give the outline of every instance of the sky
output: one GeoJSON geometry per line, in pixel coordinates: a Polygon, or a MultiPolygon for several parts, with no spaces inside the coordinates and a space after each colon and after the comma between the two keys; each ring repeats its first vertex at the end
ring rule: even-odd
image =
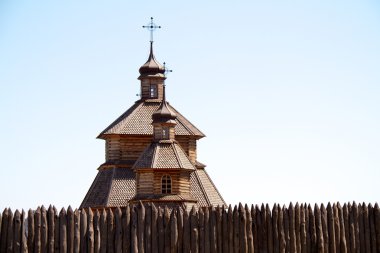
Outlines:
{"type": "Polygon", "coordinates": [[[0,4],[0,157],[0,210],[6,207],[32,209],[40,205],[78,208],[97,173],[97,167],[105,161],[104,141],[95,137],[137,100],[139,91],[138,69],[146,60],[149,52],[149,32],[142,28],[153,17],[156,24],[163,27],[154,34],[154,51],[159,62],[165,62],[172,71],[167,78],[167,100],[208,136],[198,141],[198,160],[207,165],[206,169],[227,203],[270,204],[346,202],[378,202],[380,194],[380,2],[375,0],[339,1],[324,0],[314,1],[148,1],[21,1],[2,0],[0,4]]]}

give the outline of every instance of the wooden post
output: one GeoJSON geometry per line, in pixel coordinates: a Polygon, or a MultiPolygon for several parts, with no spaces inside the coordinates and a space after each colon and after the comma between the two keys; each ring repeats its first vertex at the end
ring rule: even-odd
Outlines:
{"type": "Polygon", "coordinates": [[[337,205],[339,221],[340,233],[340,253],[347,253],[347,247],[345,233],[345,228],[344,219],[343,210],[339,202],[338,201],[337,205]]]}
{"type": "Polygon", "coordinates": [[[369,218],[370,231],[371,239],[370,237],[371,243],[371,250],[372,252],[376,252],[376,232],[375,227],[374,214],[374,210],[371,204],[371,202],[368,206],[369,218]]]}
{"type": "Polygon", "coordinates": [[[289,226],[290,244],[290,251],[296,253],[297,253],[296,242],[295,225],[295,213],[294,208],[292,202],[291,202],[289,206],[289,226]]]}
{"type": "Polygon", "coordinates": [[[329,252],[329,241],[328,230],[328,226],[327,219],[328,221],[327,215],[327,211],[324,205],[325,204],[321,204],[321,216],[322,228],[324,244],[324,252],[327,253],[329,252]]]}
{"type": "Polygon", "coordinates": [[[286,244],[285,251],[286,253],[290,253],[291,252],[290,243],[290,227],[289,222],[290,224],[289,217],[289,210],[287,210],[285,206],[283,206],[282,211],[283,211],[284,223],[285,240],[286,244]]]}
{"type": "MultiPolygon", "coordinates": [[[[234,253],[233,246],[234,248],[233,237],[234,239],[233,228],[233,213],[231,205],[229,205],[227,216],[228,220],[228,235],[229,247],[228,252],[230,253],[234,253]]],[[[206,236],[206,243],[209,240],[206,236]]],[[[205,252],[210,252],[208,251],[207,251],[205,252]]]]}
{"type": "Polygon", "coordinates": [[[354,226],[355,231],[354,229],[355,246],[355,250],[354,253],[360,253],[360,245],[359,224],[359,210],[357,205],[354,201],[352,207],[353,218],[354,226]]]}
{"type": "Polygon", "coordinates": [[[222,217],[222,210],[220,206],[218,205],[215,210],[216,214],[216,225],[217,243],[217,250],[218,252],[222,252],[222,217]]]}
{"type": "Polygon", "coordinates": [[[152,241],[152,253],[158,253],[158,241],[159,237],[158,236],[157,223],[158,215],[158,211],[155,205],[152,202],[151,209],[152,214],[151,217],[151,225],[152,229],[151,233],[152,241]]]}
{"type": "Polygon", "coordinates": [[[306,240],[307,236],[306,223],[305,208],[303,204],[301,204],[300,213],[300,232],[301,248],[301,252],[299,253],[309,253],[308,248],[307,250],[307,245],[306,240]]]}
{"type": "Polygon", "coordinates": [[[165,206],[164,211],[164,247],[165,253],[170,253],[170,219],[170,215],[169,210],[167,206],[165,206]]]}
{"type": "Polygon", "coordinates": [[[188,210],[184,210],[183,221],[184,226],[183,231],[183,252],[185,253],[189,253],[190,251],[190,239],[191,241],[190,234],[190,224],[189,215],[187,211],[188,210]]]}
{"type": "Polygon", "coordinates": [[[158,209],[157,227],[158,245],[158,252],[160,253],[164,253],[164,217],[163,210],[161,206],[159,206],[158,209]]]}
{"type": "MultiPolygon", "coordinates": [[[[8,220],[9,212],[8,208],[5,208],[2,215],[1,233],[0,244],[0,252],[2,253],[7,251],[6,244],[7,246],[7,240],[8,224],[8,220]]],[[[28,211],[31,212],[31,210],[28,211]]]]}
{"type": "Polygon", "coordinates": [[[132,207],[131,205],[131,252],[133,253],[137,253],[138,251],[138,238],[137,231],[138,221],[137,212],[137,208],[134,204],[132,207]]]}
{"type": "MultiPolygon", "coordinates": [[[[82,209],[80,213],[80,250],[81,253],[86,253],[87,251],[87,214],[85,210],[86,209],[82,209]]],[[[111,253],[113,252],[108,252],[111,253]]]]}
{"type": "Polygon", "coordinates": [[[170,236],[171,234],[170,241],[170,253],[177,253],[178,249],[178,232],[177,221],[177,217],[176,210],[172,210],[170,217],[170,236]]]}
{"type": "Polygon", "coordinates": [[[265,217],[266,222],[267,234],[267,248],[269,253],[273,253],[273,241],[272,220],[271,211],[268,204],[266,204],[266,209],[265,214],[266,212],[266,219],[265,217]]]}
{"type": "Polygon", "coordinates": [[[145,244],[144,235],[145,216],[145,208],[141,201],[137,207],[138,213],[138,225],[137,230],[138,228],[137,236],[138,234],[138,252],[140,253],[144,253],[144,242],[145,244]]]}
{"type": "MultiPolygon", "coordinates": [[[[284,228],[284,213],[278,203],[277,207],[278,213],[278,219],[279,237],[279,252],[281,253],[285,253],[286,249],[285,233],[284,228]]],[[[255,253],[256,251],[256,246],[255,248],[255,253]]]]}
{"type": "Polygon", "coordinates": [[[261,225],[262,231],[262,236],[263,242],[262,247],[263,245],[263,250],[264,252],[268,252],[268,232],[267,215],[266,209],[263,203],[261,206],[261,221],[262,227],[261,225]]]}
{"type": "MultiPolygon", "coordinates": [[[[34,236],[35,239],[34,244],[34,252],[37,253],[41,253],[41,209],[39,206],[36,211],[34,213],[34,223],[35,227],[34,236]]],[[[65,211],[65,215],[66,217],[66,213],[65,211]]]]}
{"type": "Polygon", "coordinates": [[[107,233],[107,214],[105,209],[103,208],[100,215],[100,252],[102,253],[106,253],[107,251],[107,240],[108,242],[107,233]]]}
{"type": "Polygon", "coordinates": [[[47,253],[47,248],[48,250],[47,244],[48,246],[48,228],[47,217],[47,213],[46,209],[42,204],[41,211],[41,252],[43,253],[47,253]]]}
{"type": "MultiPolygon", "coordinates": [[[[252,230],[252,218],[251,213],[247,204],[245,206],[246,223],[247,239],[247,241],[248,253],[254,253],[253,237],[252,230]]],[[[277,233],[277,228],[276,230],[276,235],[277,233]]],[[[276,253],[278,253],[277,251],[276,253]]],[[[224,208],[223,209],[224,211],[224,208]]]]}
{"type": "Polygon", "coordinates": [[[359,202],[358,208],[358,212],[359,230],[360,248],[360,252],[362,253],[366,253],[365,236],[364,234],[365,232],[363,217],[363,208],[361,204],[359,202]]]}
{"type": "Polygon", "coordinates": [[[130,221],[130,206],[128,205],[123,209],[122,222],[123,236],[122,249],[122,253],[130,253],[131,238],[130,221]]]}
{"type": "Polygon", "coordinates": [[[369,217],[368,208],[366,204],[364,202],[362,206],[363,210],[363,216],[364,228],[365,246],[366,252],[371,252],[370,238],[370,234],[369,217]]]}
{"type": "Polygon", "coordinates": [[[2,231],[1,233],[2,229],[2,216],[0,212],[0,251],[1,249],[1,245],[2,231]]]}
{"type": "Polygon", "coordinates": [[[74,213],[71,206],[69,206],[67,210],[67,252],[69,253],[73,253],[74,251],[74,213]]]}
{"type": "Polygon", "coordinates": [[[234,253],[239,253],[239,247],[240,249],[239,240],[239,220],[239,215],[238,210],[236,205],[235,204],[233,211],[233,232],[234,237],[233,241],[234,247],[234,253]]]}
{"type": "MultiPolygon", "coordinates": [[[[55,253],[59,253],[60,251],[60,219],[59,214],[55,206],[53,206],[54,216],[54,226],[55,224],[54,233],[54,251],[55,253]]],[[[28,250],[30,253],[29,249],[28,250]]]]}
{"type": "Polygon", "coordinates": [[[123,238],[122,229],[122,213],[120,207],[117,207],[115,211],[114,218],[115,216],[115,252],[117,253],[121,253],[122,251],[122,236],[123,238]]]}
{"type": "Polygon", "coordinates": [[[191,253],[198,253],[199,248],[198,245],[198,220],[197,213],[194,206],[193,206],[191,211],[190,214],[190,221],[191,239],[191,253]]]}
{"type": "Polygon", "coordinates": [[[332,207],[330,203],[328,203],[327,208],[328,223],[329,241],[329,253],[336,253],[335,246],[335,228],[334,224],[335,224],[334,220],[334,216],[332,207]]]}
{"type": "MultiPolygon", "coordinates": [[[[93,223],[94,231],[94,253],[100,253],[100,243],[101,245],[100,236],[100,214],[98,210],[96,209],[94,213],[93,223]]],[[[124,251],[123,253],[125,253],[124,251]]]]}
{"type": "Polygon", "coordinates": [[[212,253],[216,253],[217,251],[217,239],[216,222],[216,212],[214,207],[213,206],[209,208],[210,212],[210,252],[212,253]]]}
{"type": "Polygon", "coordinates": [[[377,252],[380,252],[380,209],[378,203],[376,203],[374,207],[374,216],[375,222],[376,238],[377,252]]]}
{"type": "Polygon", "coordinates": [[[247,239],[247,233],[246,228],[247,224],[245,211],[243,206],[240,202],[239,205],[238,211],[239,217],[239,252],[244,253],[248,252],[247,239]]]}
{"type": "Polygon", "coordinates": [[[183,230],[184,226],[183,215],[184,210],[180,207],[178,207],[177,212],[177,219],[178,237],[178,253],[181,253],[183,249],[183,230]]]}
{"type": "Polygon", "coordinates": [[[204,232],[205,240],[205,251],[206,253],[210,253],[210,219],[209,208],[207,207],[205,208],[204,209],[204,226],[205,234],[204,232]]]}
{"type": "Polygon", "coordinates": [[[21,248],[21,215],[18,209],[17,208],[14,215],[14,219],[13,240],[13,251],[19,253],[21,248]]]}
{"type": "MultiPolygon", "coordinates": [[[[21,217],[21,247],[20,252],[23,253],[27,253],[28,251],[27,245],[26,228],[27,224],[26,223],[26,215],[24,210],[22,210],[21,217]]],[[[0,224],[1,222],[1,214],[0,216],[0,224]]],[[[1,228],[1,223],[0,226],[1,228]]]]}
{"type": "MultiPolygon", "coordinates": [[[[66,211],[63,207],[60,212],[59,216],[60,234],[59,232],[60,237],[59,242],[60,248],[59,252],[62,253],[67,253],[67,218],[66,211]]],[[[36,250],[36,245],[35,244],[35,248],[36,250]]],[[[34,252],[37,253],[36,251],[34,252]]],[[[35,243],[37,243],[36,241],[35,243]]],[[[36,222],[35,223],[36,225],[36,222]]]]}
{"type": "MultiPolygon", "coordinates": [[[[201,253],[205,253],[205,239],[204,218],[204,214],[203,209],[201,206],[198,211],[199,217],[199,252],[201,253]]],[[[222,252],[224,253],[224,251],[222,252]]]]}
{"type": "Polygon", "coordinates": [[[350,235],[349,230],[350,230],[349,219],[349,214],[348,205],[345,203],[343,206],[343,215],[344,227],[344,231],[345,235],[344,235],[346,242],[346,247],[347,253],[351,253],[350,239],[350,235]]]}
{"type": "Polygon", "coordinates": [[[114,253],[115,251],[115,226],[113,210],[109,208],[107,211],[107,249],[107,253],[114,253]]]}
{"type": "Polygon", "coordinates": [[[80,211],[77,209],[75,209],[74,214],[74,229],[73,234],[74,246],[73,244],[74,249],[74,253],[79,253],[80,251],[81,240],[80,235],[80,211]]]}
{"type": "Polygon", "coordinates": [[[280,244],[279,237],[278,220],[278,211],[277,206],[278,205],[274,204],[272,210],[272,224],[273,242],[273,249],[274,253],[279,253],[279,242],[280,244]]]}
{"type": "Polygon", "coordinates": [[[147,253],[151,253],[152,251],[152,206],[149,204],[147,204],[145,210],[145,229],[144,233],[145,241],[145,252],[147,253]]]}
{"type": "Polygon", "coordinates": [[[354,209],[352,205],[349,214],[349,223],[350,245],[350,249],[351,253],[356,253],[356,245],[355,228],[355,222],[354,209]]]}
{"type": "Polygon", "coordinates": [[[308,253],[312,252],[311,239],[311,235],[310,220],[308,208],[308,204],[306,203],[304,203],[305,214],[305,218],[306,232],[306,248],[308,253]]]}
{"type": "Polygon", "coordinates": [[[300,207],[298,202],[296,202],[295,209],[295,224],[296,244],[296,249],[298,253],[301,253],[301,243],[300,226],[300,222],[301,224],[300,218],[301,220],[300,213],[300,207]]]}
{"type": "Polygon", "coordinates": [[[312,209],[309,203],[308,207],[309,219],[309,223],[311,239],[311,253],[316,253],[317,251],[317,240],[316,227],[314,214],[312,209]]]}
{"type": "MultiPolygon", "coordinates": [[[[94,216],[92,211],[89,207],[88,211],[87,220],[87,228],[88,226],[87,233],[87,252],[90,253],[94,253],[94,227],[93,220],[94,216]]],[[[120,251],[117,252],[121,252],[121,248],[120,246],[120,251]]],[[[120,224],[120,221],[119,222],[120,224]]]]}
{"type": "Polygon", "coordinates": [[[48,209],[47,219],[48,221],[48,253],[54,253],[54,234],[55,230],[54,215],[54,210],[52,206],[50,205],[48,209]]]}
{"type": "Polygon", "coordinates": [[[315,204],[314,208],[315,218],[316,230],[317,248],[317,252],[320,253],[324,253],[324,247],[323,232],[322,221],[321,212],[317,204],[315,204]]]}

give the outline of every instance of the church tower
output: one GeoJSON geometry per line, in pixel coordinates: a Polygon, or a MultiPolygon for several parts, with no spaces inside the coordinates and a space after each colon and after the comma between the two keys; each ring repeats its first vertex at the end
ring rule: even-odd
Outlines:
{"type": "MultiPolygon", "coordinates": [[[[139,75],[141,95],[139,100],[99,134],[98,138],[105,140],[105,161],[98,169],[97,175],[93,182],[80,207],[85,208],[89,207],[94,208],[113,207],[124,206],[148,194],[138,182],[143,182],[141,177],[148,177],[142,172],[146,169],[156,171],[158,160],[152,160],[152,164],[148,165],[143,163],[142,154],[154,147],[162,151],[167,149],[161,147],[169,147],[177,160],[176,168],[166,167],[171,170],[166,181],[171,183],[172,197],[176,194],[185,200],[199,206],[222,205],[226,204],[205,170],[205,165],[197,161],[197,141],[205,136],[201,131],[166,101],[164,94],[165,68],[155,58],[153,50],[153,39],[151,34],[150,49],[148,59],[139,69],[139,75]],[[190,194],[186,195],[183,190],[175,192],[174,178],[186,175],[190,177],[190,194]]],[[[162,163],[169,162],[163,152],[160,158],[162,163]]],[[[155,187],[161,187],[165,184],[161,175],[161,184],[156,184],[155,187]]],[[[152,22],[146,27],[151,28],[158,27],[152,22]]],[[[154,193],[159,193],[158,188],[154,193]]]]}

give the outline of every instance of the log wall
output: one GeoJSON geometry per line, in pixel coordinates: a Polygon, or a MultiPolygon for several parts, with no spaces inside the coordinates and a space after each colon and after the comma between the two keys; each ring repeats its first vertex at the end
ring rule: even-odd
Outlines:
{"type": "Polygon", "coordinates": [[[24,252],[43,253],[128,253],[132,252],[157,253],[192,252],[201,253],[218,252],[225,253],[252,252],[263,253],[372,253],[380,252],[380,210],[378,205],[349,203],[344,205],[334,204],[312,206],[298,203],[295,205],[291,204],[287,207],[275,205],[271,208],[267,205],[255,206],[215,207],[205,208],[188,212],[178,208],[171,211],[167,208],[157,208],[152,205],[133,205],[123,208],[95,210],[87,209],[75,210],[71,208],[58,210],[51,206],[46,210],[43,206],[28,212],[6,209],[0,215],[0,253],[24,252]]]}

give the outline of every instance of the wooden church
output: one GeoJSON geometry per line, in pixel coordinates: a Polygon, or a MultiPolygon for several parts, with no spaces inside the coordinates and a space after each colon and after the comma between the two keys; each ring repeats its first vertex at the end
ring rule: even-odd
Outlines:
{"type": "Polygon", "coordinates": [[[80,208],[122,207],[135,202],[152,203],[158,206],[166,206],[201,207],[213,205],[227,205],[204,168],[206,166],[197,160],[197,141],[205,136],[202,132],[165,100],[165,67],[156,60],[153,51],[153,40],[151,36],[150,47],[150,52],[147,62],[139,68],[140,75],[138,78],[141,83],[141,97],[131,107],[99,134],[98,138],[105,140],[106,161],[98,169],[98,173],[83,201],[80,208]]]}

